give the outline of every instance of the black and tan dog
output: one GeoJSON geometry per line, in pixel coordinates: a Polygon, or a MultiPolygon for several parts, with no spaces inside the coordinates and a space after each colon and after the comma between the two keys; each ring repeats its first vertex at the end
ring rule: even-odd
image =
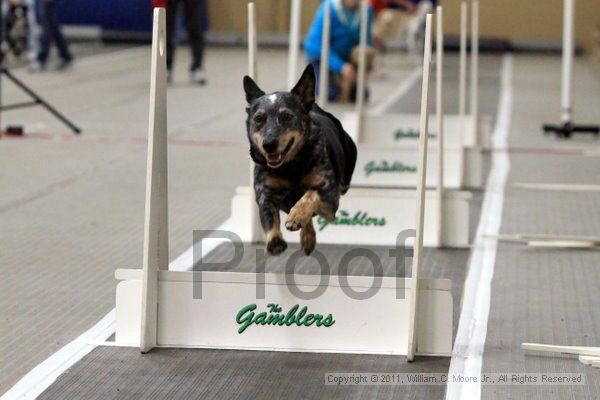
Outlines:
{"type": "Polygon", "coordinates": [[[313,216],[318,215],[332,222],[338,208],[340,196],[348,190],[356,161],[357,152],[355,144],[335,117],[321,109],[315,102],[315,76],[313,68],[309,64],[296,86],[289,92],[277,92],[266,95],[249,76],[244,76],[244,88],[248,104],[246,125],[250,146],[250,154],[255,163],[254,176],[254,187],[262,226],[266,234],[267,249],[270,254],[279,254],[287,248],[280,229],[280,209],[289,215],[284,225],[291,231],[301,230],[301,245],[306,254],[310,254],[316,246],[316,235],[312,221],[313,216]]]}

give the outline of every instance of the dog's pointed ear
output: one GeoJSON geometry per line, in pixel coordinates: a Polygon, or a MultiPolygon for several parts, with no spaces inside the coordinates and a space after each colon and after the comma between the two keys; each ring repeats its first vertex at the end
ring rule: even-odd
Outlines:
{"type": "Polygon", "coordinates": [[[305,69],[300,79],[291,91],[293,93],[297,95],[301,100],[304,106],[308,109],[312,106],[315,101],[315,94],[316,78],[313,66],[310,63],[305,69]]]}
{"type": "Polygon", "coordinates": [[[250,103],[260,97],[266,94],[260,89],[254,80],[250,77],[246,75],[243,79],[243,85],[246,96],[247,103],[250,103]]]}

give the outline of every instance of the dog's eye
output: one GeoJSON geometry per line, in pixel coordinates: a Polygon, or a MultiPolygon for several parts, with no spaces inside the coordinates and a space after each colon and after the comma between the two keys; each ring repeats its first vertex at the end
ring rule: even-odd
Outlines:
{"type": "Polygon", "coordinates": [[[261,113],[258,113],[254,115],[253,119],[256,124],[260,124],[264,123],[265,119],[265,114],[261,113]]]}
{"type": "Polygon", "coordinates": [[[280,124],[285,124],[289,122],[293,119],[293,115],[291,113],[287,112],[282,112],[278,114],[278,119],[280,124]]]}

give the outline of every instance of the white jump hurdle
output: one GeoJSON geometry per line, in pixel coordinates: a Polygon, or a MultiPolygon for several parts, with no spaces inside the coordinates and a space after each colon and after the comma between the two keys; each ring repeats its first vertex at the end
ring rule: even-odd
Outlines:
{"type": "MultiPolygon", "coordinates": [[[[411,278],[381,278],[381,289],[368,299],[358,300],[347,295],[348,290],[363,291],[374,283],[371,277],[349,276],[345,283],[339,277],[266,274],[262,282],[257,285],[257,275],[249,273],[217,272],[202,272],[202,276],[191,271],[167,271],[168,259],[166,101],[165,34],[165,9],[157,8],[154,13],[153,45],[144,248],[143,269],[117,270],[115,276],[119,281],[116,292],[116,344],[138,346],[144,353],[155,347],[182,347],[282,351],[385,354],[407,355],[409,362],[418,354],[449,356],[452,349],[452,306],[451,281],[443,279],[423,279],[419,278],[422,261],[425,192],[424,185],[426,162],[427,138],[423,133],[420,143],[419,184],[417,190],[417,231],[411,278]],[[292,293],[287,282],[292,279],[297,290],[309,292],[323,287],[322,278],[329,278],[325,292],[315,299],[305,300],[292,293]],[[194,299],[194,285],[202,284],[202,297],[194,299]],[[257,296],[255,289],[259,286],[264,289],[264,296],[257,296]],[[406,296],[397,299],[397,289],[404,289],[406,296]],[[272,317],[267,324],[267,315],[272,317]]],[[[427,78],[424,83],[422,132],[426,132],[427,118],[427,78]]],[[[431,50],[430,43],[425,54],[425,68],[429,68],[431,50]]],[[[254,9],[251,3],[248,8],[252,22],[254,9]]],[[[432,18],[428,16],[428,33],[432,18]]]]}

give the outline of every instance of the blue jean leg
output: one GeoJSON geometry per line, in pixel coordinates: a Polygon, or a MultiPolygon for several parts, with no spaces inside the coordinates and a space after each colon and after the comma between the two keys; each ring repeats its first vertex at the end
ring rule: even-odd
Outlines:
{"type": "MultiPolygon", "coordinates": [[[[329,70],[328,95],[328,101],[335,101],[339,99],[340,91],[341,91],[339,87],[336,83],[338,74],[331,70],[329,70]]],[[[314,68],[317,81],[316,84],[317,85],[316,89],[317,95],[319,90],[320,72],[320,58],[315,60],[309,60],[309,62],[314,68]]]]}
{"type": "Polygon", "coordinates": [[[56,42],[60,57],[64,60],[68,61],[73,60],[65,38],[60,30],[56,16],[56,10],[57,0],[44,0],[40,2],[40,14],[42,29],[42,33],[40,43],[40,50],[38,54],[38,60],[41,64],[45,64],[48,58],[50,51],[50,46],[52,41],[56,42]]]}

